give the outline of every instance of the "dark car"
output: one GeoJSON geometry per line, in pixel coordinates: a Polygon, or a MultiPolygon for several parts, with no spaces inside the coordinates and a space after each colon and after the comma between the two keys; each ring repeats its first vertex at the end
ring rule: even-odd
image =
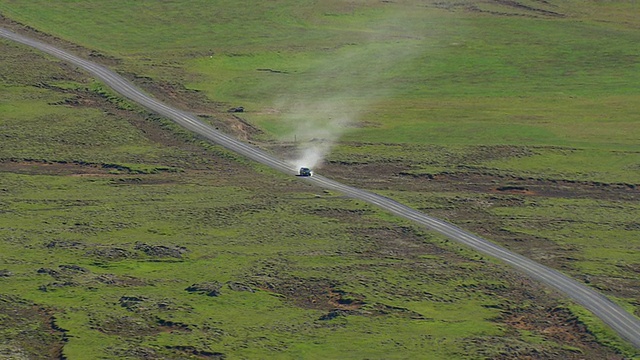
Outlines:
{"type": "Polygon", "coordinates": [[[299,171],[299,176],[306,176],[304,177],[312,176],[312,173],[310,169],[306,167],[301,167],[299,171]]]}

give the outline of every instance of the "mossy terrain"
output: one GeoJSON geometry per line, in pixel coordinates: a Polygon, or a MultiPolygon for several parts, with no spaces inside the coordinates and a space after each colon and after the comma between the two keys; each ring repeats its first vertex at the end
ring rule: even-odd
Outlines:
{"type": "MultiPolygon", "coordinates": [[[[5,40],[0,41],[0,278],[0,316],[2,320],[0,354],[21,358],[468,358],[620,358],[638,354],[586,311],[491,259],[487,259],[434,234],[337,193],[325,192],[237,157],[124,100],[77,69],[5,40]]],[[[118,70],[157,97],[198,114],[213,125],[286,158],[308,139],[298,132],[300,122],[348,115],[348,120],[325,134],[335,143],[319,171],[346,182],[374,190],[466,228],[590,284],[638,315],[638,164],[638,73],[636,17],[630,16],[636,5],[626,2],[416,2],[264,2],[250,7],[238,2],[182,2],[4,1],[0,1],[3,25],[56,44],[118,70]],[[244,113],[227,113],[233,106],[244,106],[244,113]]]]}

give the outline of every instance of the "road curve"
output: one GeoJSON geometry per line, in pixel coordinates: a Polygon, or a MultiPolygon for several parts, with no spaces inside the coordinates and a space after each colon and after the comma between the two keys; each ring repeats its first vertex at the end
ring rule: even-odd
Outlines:
{"type": "MultiPolygon", "coordinates": [[[[379,207],[398,216],[417,223],[442,234],[453,240],[468,246],[484,254],[498,259],[528,275],[563,293],[590,311],[638,349],[640,349],[640,320],[613,302],[603,295],[559,272],[506,249],[478,236],[472,234],[442,220],[430,216],[383,196],[371,192],[348,186],[322,176],[315,175],[304,179],[317,186],[337,191],[379,207]]],[[[194,115],[174,108],[146,94],[119,75],[103,66],[81,58],[52,46],[5,29],[0,27],[0,37],[30,46],[86,70],[125,97],[156,113],[168,118],[187,129],[204,137],[213,142],[241,155],[290,175],[296,174],[296,169],[291,165],[253,146],[246,144],[203,123],[194,115]]]]}

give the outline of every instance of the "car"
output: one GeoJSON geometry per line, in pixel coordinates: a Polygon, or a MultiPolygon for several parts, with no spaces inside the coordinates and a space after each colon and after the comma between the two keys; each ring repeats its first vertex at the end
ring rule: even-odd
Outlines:
{"type": "Polygon", "coordinates": [[[299,176],[307,177],[312,176],[312,170],[306,167],[301,167],[299,171],[299,176]]]}

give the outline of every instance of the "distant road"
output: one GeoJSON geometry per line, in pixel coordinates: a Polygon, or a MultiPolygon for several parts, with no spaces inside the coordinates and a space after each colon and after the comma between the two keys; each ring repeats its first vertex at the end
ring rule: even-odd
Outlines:
{"type": "MultiPolygon", "coordinates": [[[[478,236],[472,234],[442,220],[430,216],[383,196],[371,192],[348,186],[322,176],[317,175],[303,179],[317,186],[341,192],[353,198],[360,199],[401,217],[415,222],[444,235],[453,240],[468,246],[486,255],[494,257],[563,293],[589,310],[637,348],[640,349],[640,320],[601,294],[557,271],[506,249],[478,236]]],[[[298,173],[293,166],[259,149],[220,132],[202,122],[194,115],[174,108],[146,94],[121,76],[103,66],[81,58],[42,42],[20,35],[0,27],[0,36],[35,48],[88,71],[120,94],[154,112],[170,119],[182,126],[234,152],[292,176],[298,173]]]]}

